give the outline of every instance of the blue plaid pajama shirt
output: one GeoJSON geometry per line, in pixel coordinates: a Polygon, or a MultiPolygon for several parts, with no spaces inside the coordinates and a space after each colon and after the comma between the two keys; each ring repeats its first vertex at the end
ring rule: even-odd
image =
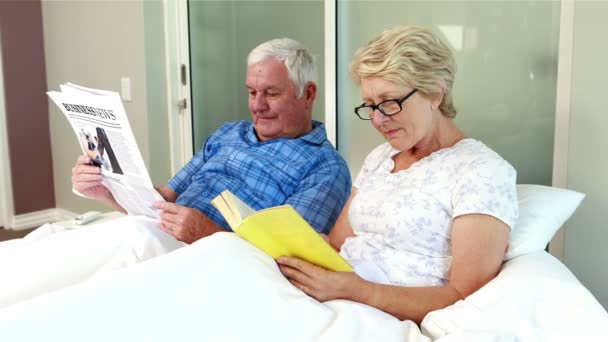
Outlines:
{"type": "Polygon", "coordinates": [[[207,139],[203,147],[183,169],[178,172],[168,184],[178,195],[177,204],[199,210],[225,229],[231,230],[221,214],[209,202],[223,191],[228,189],[255,210],[286,204],[292,205],[318,232],[327,233],[332,228],[351,191],[351,178],[345,161],[327,140],[325,129],[322,123],[313,121],[313,130],[306,135],[296,139],[281,138],[263,142],[258,141],[252,121],[240,121],[225,124],[207,139]]]}

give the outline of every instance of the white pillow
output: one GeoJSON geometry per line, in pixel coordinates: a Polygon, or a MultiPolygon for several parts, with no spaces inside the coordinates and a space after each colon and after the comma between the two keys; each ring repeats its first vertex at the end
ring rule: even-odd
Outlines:
{"type": "Polygon", "coordinates": [[[575,211],[585,196],[584,194],[570,190],[547,186],[527,184],[517,184],[517,191],[519,210],[519,218],[516,225],[511,232],[508,250],[505,256],[505,260],[509,260],[518,256],[543,250],[561,226],[575,211]]]}
{"type": "Polygon", "coordinates": [[[588,341],[601,340],[600,336],[608,336],[608,313],[594,297],[574,276],[564,265],[548,253],[541,251],[515,258],[505,263],[497,277],[469,297],[443,309],[431,312],[426,316],[421,324],[422,331],[433,340],[446,341],[588,341]]]}

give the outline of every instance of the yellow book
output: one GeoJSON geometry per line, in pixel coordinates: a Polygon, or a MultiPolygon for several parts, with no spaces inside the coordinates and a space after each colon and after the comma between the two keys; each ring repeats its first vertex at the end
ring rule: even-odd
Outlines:
{"type": "Polygon", "coordinates": [[[234,232],[260,249],[275,259],[284,256],[297,257],[316,265],[333,271],[352,272],[352,268],[297,212],[293,207],[286,205],[279,206],[257,211],[253,210],[227,189],[215,198],[211,202],[224,217],[234,232]]]}

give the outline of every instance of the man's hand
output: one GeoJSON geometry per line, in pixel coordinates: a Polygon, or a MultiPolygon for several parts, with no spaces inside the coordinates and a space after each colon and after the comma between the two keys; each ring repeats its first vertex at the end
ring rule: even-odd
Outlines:
{"type": "Polygon", "coordinates": [[[100,167],[90,165],[91,159],[85,155],[81,155],[77,160],[75,165],[72,170],[72,182],[74,189],[87,197],[99,200],[103,202],[115,202],[111,193],[101,182],[102,178],[100,167]]]}
{"type": "Polygon", "coordinates": [[[178,240],[187,243],[193,243],[199,239],[210,235],[216,232],[225,231],[205,215],[196,209],[185,207],[174,203],[166,202],[155,202],[153,205],[154,208],[162,210],[160,227],[164,231],[173,236],[178,240]]]}

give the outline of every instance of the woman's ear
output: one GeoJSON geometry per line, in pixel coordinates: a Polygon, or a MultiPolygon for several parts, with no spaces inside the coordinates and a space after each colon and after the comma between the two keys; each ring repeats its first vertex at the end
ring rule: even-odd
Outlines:
{"type": "Polygon", "coordinates": [[[433,96],[432,95],[431,103],[431,107],[433,110],[437,110],[443,101],[444,96],[446,91],[445,88],[441,88],[441,91],[433,96]]]}

